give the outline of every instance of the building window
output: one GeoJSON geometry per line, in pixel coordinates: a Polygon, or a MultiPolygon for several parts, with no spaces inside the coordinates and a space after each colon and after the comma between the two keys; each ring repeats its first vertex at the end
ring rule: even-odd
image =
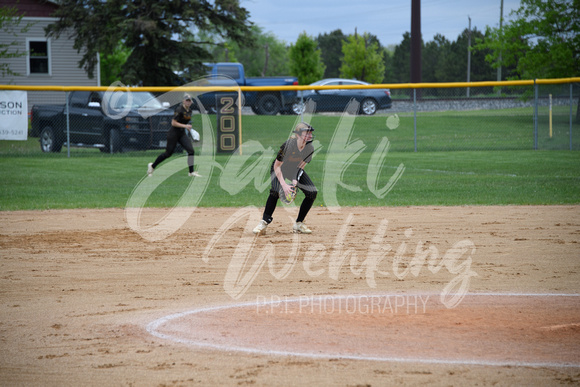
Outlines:
{"type": "Polygon", "coordinates": [[[29,74],[43,74],[50,75],[51,71],[50,66],[50,45],[48,40],[28,40],[28,62],[29,74]]]}

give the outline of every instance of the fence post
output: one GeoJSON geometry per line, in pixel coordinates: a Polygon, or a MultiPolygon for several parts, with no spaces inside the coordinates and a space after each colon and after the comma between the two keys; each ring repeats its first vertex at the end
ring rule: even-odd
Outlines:
{"type": "Polygon", "coordinates": [[[552,94],[549,94],[549,137],[552,138],[553,136],[553,130],[552,111],[552,94]]]}
{"type": "Polygon", "coordinates": [[[570,83],[570,94],[569,107],[570,105],[569,112],[569,148],[571,152],[573,150],[572,139],[573,139],[572,134],[573,124],[572,115],[573,95],[573,83],[570,83]]]}
{"type": "Polygon", "coordinates": [[[416,88],[414,88],[413,90],[413,94],[414,118],[414,151],[417,152],[417,113],[416,94],[416,88]]]}
{"type": "Polygon", "coordinates": [[[538,150],[538,86],[536,82],[536,79],[534,79],[534,115],[533,119],[534,123],[534,150],[538,150]]]}
{"type": "Polygon", "coordinates": [[[65,91],[65,106],[66,122],[67,142],[67,157],[70,158],[70,121],[69,116],[70,118],[69,111],[69,91],[65,91]]]}

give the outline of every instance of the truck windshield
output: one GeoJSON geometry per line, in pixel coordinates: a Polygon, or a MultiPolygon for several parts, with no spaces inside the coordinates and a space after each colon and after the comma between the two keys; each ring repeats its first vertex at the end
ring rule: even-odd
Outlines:
{"type": "Polygon", "coordinates": [[[147,92],[122,92],[117,98],[113,98],[111,102],[113,103],[113,109],[120,110],[129,108],[133,108],[162,109],[162,105],[151,93],[147,92]]]}
{"type": "Polygon", "coordinates": [[[218,64],[217,69],[217,76],[223,76],[228,77],[233,79],[237,79],[241,78],[240,71],[239,73],[239,68],[236,66],[219,66],[218,64]]]}

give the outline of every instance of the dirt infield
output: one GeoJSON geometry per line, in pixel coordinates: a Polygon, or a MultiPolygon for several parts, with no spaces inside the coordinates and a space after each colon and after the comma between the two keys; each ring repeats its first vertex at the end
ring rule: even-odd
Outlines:
{"type": "Polygon", "coordinates": [[[146,228],[164,217],[166,210],[145,209],[140,220],[143,229],[130,229],[124,209],[0,212],[0,344],[0,385],[135,385],[346,385],[580,385],[580,206],[504,206],[482,207],[314,208],[307,219],[313,235],[298,235],[289,233],[296,208],[278,209],[266,235],[255,239],[250,231],[262,209],[197,209],[184,225],[160,241],[149,241],[146,228]]]}

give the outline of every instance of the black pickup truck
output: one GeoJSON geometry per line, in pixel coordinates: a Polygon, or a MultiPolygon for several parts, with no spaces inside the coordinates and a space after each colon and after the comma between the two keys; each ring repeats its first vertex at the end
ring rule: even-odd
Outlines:
{"type": "Polygon", "coordinates": [[[108,153],[121,152],[127,149],[136,149],[140,150],[165,148],[167,132],[171,125],[173,111],[167,109],[170,104],[162,104],[150,92],[121,92],[109,93],[98,91],[74,91],[69,94],[68,103],[68,121],[67,117],[67,105],[34,105],[31,110],[31,136],[40,138],[40,145],[43,152],[60,152],[63,145],[70,141],[70,146],[93,147],[108,153]]]}

